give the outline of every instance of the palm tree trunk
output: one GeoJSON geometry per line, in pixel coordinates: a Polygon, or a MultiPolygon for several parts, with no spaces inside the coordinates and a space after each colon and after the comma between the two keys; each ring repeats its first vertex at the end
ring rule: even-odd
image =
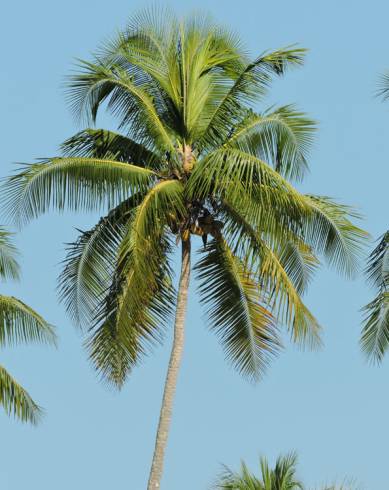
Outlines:
{"type": "Polygon", "coordinates": [[[173,402],[177,384],[178,374],[182,356],[184,344],[184,330],[190,274],[190,236],[186,240],[182,239],[182,254],[181,271],[179,283],[177,304],[174,329],[174,339],[166,379],[159,422],[157,432],[154,452],[147,490],[158,490],[160,487],[160,482],[162,475],[165,452],[172,413],[173,402]]]}

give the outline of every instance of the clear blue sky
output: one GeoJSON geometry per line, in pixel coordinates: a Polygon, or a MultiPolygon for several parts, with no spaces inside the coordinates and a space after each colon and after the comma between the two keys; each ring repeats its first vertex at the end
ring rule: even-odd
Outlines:
{"type": "MultiPolygon", "coordinates": [[[[226,365],[216,339],[206,330],[195,295],[191,297],[184,362],[179,383],[162,489],[167,490],[199,490],[208,488],[223,462],[235,468],[243,457],[254,469],[260,453],[273,460],[278,453],[296,449],[300,455],[300,473],[310,485],[351,475],[367,489],[382,490],[389,488],[387,465],[389,430],[389,358],[380,368],[368,366],[359,351],[360,307],[372,297],[361,276],[352,283],[325,269],[318,274],[306,300],[325,328],[325,348],[319,353],[301,352],[290,345],[273,365],[264,381],[255,387],[247,384],[226,365]]],[[[58,304],[55,292],[59,263],[64,256],[64,243],[75,238],[75,227],[85,228],[96,221],[97,216],[76,216],[67,214],[46,216],[28,226],[16,238],[22,254],[23,281],[16,285],[2,285],[2,292],[15,294],[33,306],[58,327],[60,343],[57,351],[35,347],[21,347],[1,352],[1,361],[27,387],[48,413],[38,429],[23,425],[0,414],[0,486],[2,490],[71,490],[145,489],[171,338],[136,371],[120,395],[99,384],[81,348],[81,339],[58,304]]],[[[366,216],[365,227],[376,237],[389,226],[387,210],[389,107],[373,98],[379,74],[389,67],[389,39],[387,35],[389,4],[386,0],[365,2],[313,1],[185,1],[174,0],[169,3],[180,12],[189,12],[194,8],[210,11],[219,21],[237,29],[254,54],[296,42],[310,49],[305,66],[276,83],[266,104],[295,102],[321,123],[311,162],[311,173],[303,187],[310,192],[329,195],[358,207],[366,216]]],[[[13,162],[28,161],[55,154],[58,144],[78,130],[65,104],[61,84],[76,57],[85,57],[105,38],[124,25],[128,17],[144,3],[140,1],[103,0],[25,1],[6,2],[2,7],[1,46],[1,177],[11,172],[13,162]]],[[[101,126],[109,123],[101,117],[101,126]]]]}

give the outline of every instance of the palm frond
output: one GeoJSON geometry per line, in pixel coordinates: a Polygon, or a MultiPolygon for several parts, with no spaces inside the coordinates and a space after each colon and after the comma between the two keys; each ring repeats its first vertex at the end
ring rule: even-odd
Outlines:
{"type": "Polygon", "coordinates": [[[4,279],[19,279],[19,266],[16,258],[18,254],[16,247],[13,244],[11,239],[13,234],[9,232],[2,227],[0,227],[0,277],[4,279]]]}
{"type": "Polygon", "coordinates": [[[100,219],[98,223],[90,230],[82,232],[77,241],[68,245],[68,253],[64,263],[63,270],[59,278],[59,292],[60,300],[64,303],[71,318],[77,326],[89,326],[92,322],[98,307],[109,289],[115,269],[120,244],[125,234],[126,226],[131,219],[135,208],[142,198],[137,194],[131,198],[122,202],[106,216],[100,219]]]}
{"type": "Polygon", "coordinates": [[[320,326],[315,318],[303,302],[300,294],[316,263],[316,259],[304,243],[298,242],[291,242],[292,234],[286,235],[282,246],[267,243],[266,236],[262,236],[259,230],[250,225],[244,216],[225,202],[226,217],[228,220],[224,230],[224,234],[229,243],[235,247],[235,251],[250,268],[253,272],[262,290],[266,292],[266,300],[276,320],[285,323],[290,330],[293,340],[302,344],[307,344],[313,347],[320,345],[320,326]],[[295,259],[298,252],[298,260],[295,259]]]}
{"type": "Polygon", "coordinates": [[[17,298],[0,295],[0,346],[5,345],[12,345],[20,343],[32,342],[36,342],[52,344],[56,344],[56,336],[53,327],[49,324],[36,312],[17,298]]]}
{"type": "Polygon", "coordinates": [[[278,352],[280,345],[273,317],[264,305],[267,299],[262,296],[260,287],[254,279],[250,270],[246,270],[243,264],[233,253],[226,242],[214,240],[206,246],[203,257],[195,267],[200,282],[199,289],[201,301],[207,308],[210,326],[217,334],[226,353],[226,357],[241,374],[251,379],[256,380],[262,375],[270,360],[278,352]]]}
{"type": "Polygon", "coordinates": [[[264,490],[263,483],[253,474],[252,474],[247,466],[244,462],[241,462],[240,472],[235,472],[226,466],[224,466],[222,471],[216,483],[213,487],[216,490],[264,490]]]}
{"type": "Polygon", "coordinates": [[[352,208],[337,203],[327,197],[309,195],[305,195],[304,200],[309,207],[312,214],[308,218],[305,222],[304,233],[304,239],[317,253],[323,253],[329,264],[337,269],[348,277],[352,277],[358,269],[359,260],[365,240],[370,236],[363,230],[352,223],[350,218],[354,217],[359,218],[359,216],[352,208]]]}
{"type": "Polygon", "coordinates": [[[0,403],[8,415],[12,415],[24,422],[29,422],[35,425],[39,422],[42,414],[42,410],[33,400],[24,388],[0,365],[0,403]]]}
{"type": "Polygon", "coordinates": [[[303,113],[298,111],[293,106],[288,105],[260,114],[249,111],[243,122],[236,127],[233,134],[228,140],[228,144],[255,155],[272,165],[277,171],[288,179],[301,180],[308,168],[307,159],[313,140],[316,124],[303,113]]]}
{"type": "Polygon", "coordinates": [[[81,157],[65,157],[47,160],[37,164],[25,165],[21,171],[9,178],[5,188],[6,207],[9,215],[21,223],[25,223],[52,208],[62,211],[66,208],[73,211],[82,210],[95,210],[107,207],[111,208],[131,195],[147,187],[156,176],[152,170],[113,160],[81,157]]]}
{"type": "Polygon", "coordinates": [[[297,66],[302,65],[306,51],[307,50],[299,48],[288,48],[276,50],[277,51],[262,54],[252,62],[248,62],[240,72],[235,75],[235,79],[216,106],[207,126],[199,143],[199,148],[214,148],[225,140],[231,129],[231,124],[237,123],[244,114],[242,108],[264,96],[271,81],[273,75],[282,75],[288,67],[297,66]]]}
{"type": "Polygon", "coordinates": [[[377,247],[373,251],[370,255],[366,272],[369,281],[372,285],[378,289],[383,289],[387,286],[389,286],[389,232],[386,232],[381,238],[377,247]]]}
{"type": "Polygon", "coordinates": [[[69,97],[74,112],[84,112],[90,120],[95,121],[98,108],[104,100],[108,98],[108,108],[121,119],[120,126],[134,127],[132,122],[139,122],[137,134],[155,141],[161,149],[173,151],[174,146],[171,132],[163,120],[154,102],[153,94],[145,80],[134,80],[134,74],[129,73],[118,65],[103,64],[98,58],[95,63],[84,61],[79,62],[80,73],[72,77],[69,86],[69,97]]]}
{"type": "Polygon", "coordinates": [[[256,192],[256,197],[263,199],[268,196],[271,200],[281,192],[280,199],[294,200],[298,207],[307,208],[300,193],[278,172],[270,165],[255,155],[232,145],[226,144],[208,155],[196,164],[188,182],[188,196],[201,198],[210,194],[215,196],[227,193],[230,200],[241,200],[243,192],[251,198],[256,192]]]}
{"type": "Polygon", "coordinates": [[[282,266],[294,285],[298,294],[302,294],[306,291],[319,264],[319,260],[312,251],[311,247],[296,237],[293,241],[293,239],[285,243],[285,244],[279,253],[279,261],[282,266]]]}
{"type": "MultiPolygon", "coordinates": [[[[268,482],[264,477],[265,489],[263,490],[271,490],[275,489],[286,490],[304,490],[304,487],[302,483],[296,476],[296,468],[298,460],[296,452],[292,452],[284,456],[279,456],[276,461],[275,467],[272,471],[272,478],[268,482]]],[[[261,467],[265,468],[265,460],[261,459],[261,467]]]]}
{"type": "Polygon", "coordinates": [[[108,130],[87,128],[68,139],[62,144],[60,148],[63,155],[69,157],[83,157],[103,159],[112,159],[116,161],[131,163],[137,166],[149,168],[156,170],[160,169],[162,165],[162,159],[160,155],[154,152],[141,143],[135,141],[127,136],[108,130]]]}
{"type": "Polygon", "coordinates": [[[172,313],[175,301],[175,296],[171,278],[172,273],[168,261],[171,246],[166,237],[160,237],[158,241],[154,236],[151,247],[145,247],[141,250],[127,250],[126,262],[121,264],[115,272],[109,293],[97,313],[95,326],[92,330],[86,344],[89,355],[93,365],[103,380],[117,387],[121,388],[132,368],[139,363],[142,358],[156,342],[160,342],[163,337],[164,330],[172,313]],[[144,265],[148,261],[146,277],[144,265]]]}
{"type": "Polygon", "coordinates": [[[379,87],[377,91],[377,95],[386,101],[389,97],[389,73],[384,73],[386,74],[381,75],[379,82],[379,87]]]}
{"type": "Polygon", "coordinates": [[[370,256],[366,272],[369,280],[378,291],[377,297],[366,306],[363,309],[365,316],[361,340],[362,349],[370,359],[377,362],[381,361],[389,346],[389,231],[383,235],[378,245],[373,251],[370,256]]]}
{"type": "Polygon", "coordinates": [[[118,252],[118,256],[110,290],[101,307],[97,312],[96,324],[87,343],[87,347],[93,364],[103,378],[118,387],[122,385],[131,369],[154,344],[162,340],[163,328],[170,316],[175,300],[168,257],[171,247],[164,230],[168,225],[170,219],[180,217],[183,211],[183,185],[175,179],[160,182],[150,190],[137,207],[132,220],[126,226],[127,231],[122,239],[118,252]]]}

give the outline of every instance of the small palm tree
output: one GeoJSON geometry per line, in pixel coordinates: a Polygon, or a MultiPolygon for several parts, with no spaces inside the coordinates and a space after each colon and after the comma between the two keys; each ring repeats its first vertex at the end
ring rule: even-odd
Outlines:
{"type": "Polygon", "coordinates": [[[307,168],[307,157],[315,129],[314,122],[290,105],[258,111],[253,104],[262,100],[273,77],[303,63],[305,49],[287,48],[249,58],[238,37],[201,16],[179,21],[173,15],[150,12],[136,16],[116,39],[106,44],[92,61],[84,61],[70,81],[69,95],[73,110],[93,123],[102,104],[118,117],[121,133],[88,127],[62,144],[62,156],[26,166],[8,181],[9,212],[23,223],[53,208],[76,210],[109,210],[91,230],[83,232],[70,249],[60,281],[61,297],[74,321],[88,330],[86,345],[95,368],[106,381],[121,388],[131,370],[162,336],[175,308],[174,335],[148,488],[159,489],[177,379],[184,343],[184,325],[191,268],[191,250],[201,236],[198,262],[194,268],[199,281],[199,294],[208,311],[211,329],[218,335],[228,358],[240,373],[251,379],[258,379],[280,346],[277,324],[286,324],[294,341],[316,345],[321,327],[301,299],[318,263],[317,254],[323,254],[331,264],[348,275],[354,272],[360,243],[366,234],[350,222],[351,209],[324,197],[302,194],[293,187],[289,180],[301,180],[307,168]],[[181,271],[176,294],[172,277],[173,250],[181,243],[181,271]]]}
{"type": "Polygon", "coordinates": [[[378,294],[364,309],[366,315],[363,327],[361,340],[362,348],[366,353],[369,358],[375,361],[381,361],[389,346],[389,231],[382,236],[379,243],[370,256],[367,270],[368,278],[376,289],[378,294]]]}
{"type": "MultiPolygon", "coordinates": [[[[260,458],[260,476],[258,477],[251,473],[246,464],[243,461],[239,472],[234,472],[227,467],[225,467],[217,482],[214,486],[215,490],[303,490],[307,488],[296,475],[297,469],[297,454],[293,452],[283,456],[278,457],[274,468],[270,468],[268,461],[264,458],[260,458]]],[[[351,486],[345,484],[322,487],[322,490],[351,490],[351,486]]]]}
{"type": "MultiPolygon", "coordinates": [[[[38,342],[54,344],[56,338],[53,328],[36,312],[17,298],[0,295],[0,347],[27,342],[38,342]]],[[[13,415],[25,422],[37,423],[41,415],[41,409],[33,400],[25,389],[0,365],[0,403],[9,415],[13,415]]],[[[5,279],[19,279],[19,268],[15,258],[16,250],[10,239],[10,233],[0,227],[0,278],[5,279]]]]}
{"type": "Polygon", "coordinates": [[[293,452],[285,456],[280,456],[277,460],[274,469],[270,468],[269,464],[265,458],[260,458],[260,469],[261,475],[258,477],[252,474],[244,462],[241,463],[240,471],[236,473],[226,467],[215,486],[216,490],[304,490],[303,483],[296,477],[297,454],[293,452]]]}

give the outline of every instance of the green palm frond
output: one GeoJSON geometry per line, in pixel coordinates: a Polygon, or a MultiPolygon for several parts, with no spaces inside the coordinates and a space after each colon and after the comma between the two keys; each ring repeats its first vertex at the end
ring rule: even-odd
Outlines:
{"type": "Polygon", "coordinates": [[[290,278],[295,287],[298,294],[302,294],[306,291],[319,264],[319,260],[313,252],[311,248],[301,240],[296,238],[286,243],[281,250],[279,256],[279,260],[286,273],[290,278]]]}
{"type": "Polygon", "coordinates": [[[249,267],[253,272],[262,289],[266,294],[266,301],[275,318],[288,326],[293,340],[302,344],[307,344],[313,347],[320,345],[320,326],[315,318],[303,302],[299,290],[309,278],[316,264],[316,259],[306,245],[298,241],[294,243],[290,241],[291,235],[281,248],[272,246],[266,241],[266,237],[262,237],[259,229],[253,228],[242,215],[225,203],[227,223],[225,230],[225,235],[231,246],[235,246],[235,251],[249,267]],[[297,260],[295,254],[299,255],[297,260]]]}
{"type": "Polygon", "coordinates": [[[131,369],[154,343],[161,340],[162,328],[170,317],[175,300],[170,267],[167,261],[171,248],[171,244],[163,231],[168,225],[171,218],[179,218],[183,210],[183,186],[178,180],[168,180],[160,182],[154,186],[135,209],[133,217],[126,226],[126,230],[118,250],[116,266],[109,293],[103,302],[96,318],[96,326],[87,345],[93,363],[104,379],[120,388],[131,369]]]}
{"type": "Polygon", "coordinates": [[[370,359],[377,362],[381,361],[389,346],[389,231],[383,235],[378,245],[371,254],[366,272],[369,280],[378,291],[377,296],[363,309],[365,316],[361,340],[362,349],[370,359]]]}
{"type": "Polygon", "coordinates": [[[366,271],[367,276],[369,281],[375,288],[380,289],[385,289],[389,284],[389,232],[386,232],[380,239],[378,246],[374,249],[369,258],[368,265],[366,271]]]}
{"type": "Polygon", "coordinates": [[[304,195],[304,199],[312,214],[306,222],[304,232],[304,239],[316,251],[323,254],[330,265],[336,268],[342,273],[349,277],[354,275],[358,268],[359,260],[364,242],[369,236],[366,232],[352,223],[350,217],[359,218],[359,216],[352,208],[337,203],[327,197],[308,195],[304,195]]]}
{"type": "Polygon", "coordinates": [[[251,111],[236,128],[233,134],[228,140],[228,145],[236,146],[242,150],[256,155],[263,160],[271,164],[281,174],[287,178],[298,180],[302,180],[308,167],[307,159],[313,140],[314,133],[316,129],[316,123],[310,119],[303,113],[296,110],[293,106],[289,105],[270,110],[262,114],[257,114],[251,111]]]}
{"type": "Polygon", "coordinates": [[[251,379],[258,379],[263,373],[272,356],[276,354],[280,347],[274,320],[271,314],[265,307],[266,298],[262,296],[259,284],[254,280],[253,275],[235,255],[225,242],[214,240],[207,245],[200,260],[195,268],[200,282],[199,289],[201,301],[207,308],[210,328],[216,332],[226,353],[227,358],[239,372],[251,379]]]}
{"type": "Polygon", "coordinates": [[[155,170],[161,168],[163,161],[162,157],[155,153],[144,145],[135,141],[128,137],[115,132],[101,129],[94,129],[88,128],[78,133],[64,142],[60,148],[63,154],[68,157],[80,157],[112,159],[122,162],[132,163],[137,166],[150,168],[155,170]]]}
{"type": "Polygon", "coordinates": [[[233,472],[229,467],[224,466],[216,484],[212,487],[216,490],[264,490],[263,483],[253,474],[250,471],[246,464],[242,462],[239,472],[233,472]]]}
{"type": "Polygon", "coordinates": [[[2,227],[0,227],[0,277],[4,279],[19,279],[19,266],[16,259],[18,253],[16,248],[13,244],[11,239],[13,234],[9,232],[2,227]]]}
{"type": "Polygon", "coordinates": [[[145,84],[140,81],[134,80],[134,75],[123,69],[118,65],[102,64],[98,59],[96,62],[80,61],[79,66],[81,73],[73,76],[69,85],[69,95],[74,112],[85,112],[88,118],[95,122],[98,106],[108,98],[108,108],[121,119],[120,127],[128,126],[135,121],[139,126],[136,134],[155,141],[161,149],[174,150],[174,146],[170,131],[160,116],[153,95],[145,84]]]}
{"type": "Polygon", "coordinates": [[[35,425],[38,423],[42,415],[42,410],[33,400],[23,387],[21,387],[9,373],[0,364],[0,405],[2,405],[8,415],[13,415],[23,422],[29,422],[35,425]]]}
{"type": "Polygon", "coordinates": [[[126,255],[128,247],[138,250],[149,247],[153,236],[159,236],[164,227],[168,225],[171,220],[178,222],[182,220],[185,215],[186,211],[184,199],[184,187],[180,181],[172,179],[162,180],[149,190],[137,208],[128,239],[124,238],[122,246],[121,255],[126,255]]]}
{"type": "Polygon", "coordinates": [[[271,233],[272,239],[277,243],[284,241],[292,232],[301,238],[316,254],[323,255],[329,264],[348,277],[352,277],[358,269],[358,265],[364,244],[369,235],[353,223],[350,218],[359,218],[358,214],[350,207],[339,204],[327,197],[301,194],[290,185],[280,181],[278,186],[261,185],[253,186],[250,195],[237,183],[230,191],[227,187],[225,193],[229,203],[245,216],[246,220],[254,227],[271,233]]]}
{"type": "Polygon", "coordinates": [[[33,342],[38,342],[42,343],[55,344],[56,338],[53,327],[46,322],[42,317],[31,308],[16,298],[2,295],[0,295],[0,345],[13,345],[18,343],[33,342]]]}
{"type": "Polygon", "coordinates": [[[262,457],[260,463],[264,484],[264,490],[304,490],[304,487],[302,483],[296,476],[298,458],[296,452],[292,452],[286,455],[278,457],[274,468],[269,474],[267,461],[262,457]]]}
{"type": "Polygon", "coordinates": [[[188,192],[190,196],[202,197],[211,194],[227,195],[230,200],[242,200],[242,192],[251,196],[260,184],[262,193],[266,197],[266,188],[270,197],[273,189],[282,193],[280,198],[294,199],[298,206],[307,206],[302,200],[301,194],[279,173],[269,164],[254,154],[232,145],[227,144],[207,155],[204,159],[197,163],[188,182],[188,192]]]}
{"type": "Polygon", "coordinates": [[[160,237],[158,241],[155,237],[151,246],[138,249],[127,250],[126,258],[115,272],[109,292],[96,316],[95,326],[91,331],[86,346],[93,364],[103,380],[119,388],[122,386],[131,370],[149,350],[155,343],[161,341],[164,328],[170,319],[175,301],[175,295],[171,277],[172,273],[167,258],[172,247],[166,237],[160,237]],[[145,265],[147,261],[147,270],[145,275],[145,265]]]}
{"type": "Polygon", "coordinates": [[[215,144],[220,145],[225,139],[231,131],[231,124],[238,122],[244,113],[244,107],[256,100],[260,99],[264,96],[271,81],[273,75],[282,75],[289,66],[302,65],[306,50],[299,48],[288,47],[273,52],[265,53],[261,55],[253,61],[248,61],[244,67],[234,75],[232,82],[215,106],[213,113],[210,117],[208,125],[204,131],[199,144],[200,148],[215,148],[215,144]]]}
{"type": "Polygon", "coordinates": [[[119,161],[81,157],[64,157],[50,159],[37,164],[27,165],[21,171],[10,178],[5,190],[8,213],[16,219],[23,223],[46,212],[51,208],[57,209],[61,211],[66,208],[74,211],[81,210],[95,210],[107,207],[111,207],[142,189],[146,188],[155,176],[154,171],[119,161]]]}
{"type": "Polygon", "coordinates": [[[131,198],[122,202],[106,216],[102,218],[92,229],[81,233],[77,241],[68,245],[68,253],[64,263],[64,267],[59,279],[59,290],[60,300],[63,301],[69,314],[76,325],[81,326],[89,326],[95,315],[96,310],[107,293],[112,279],[120,245],[125,233],[127,223],[131,218],[134,212],[134,208],[140,203],[141,196],[137,194],[131,198]]]}

